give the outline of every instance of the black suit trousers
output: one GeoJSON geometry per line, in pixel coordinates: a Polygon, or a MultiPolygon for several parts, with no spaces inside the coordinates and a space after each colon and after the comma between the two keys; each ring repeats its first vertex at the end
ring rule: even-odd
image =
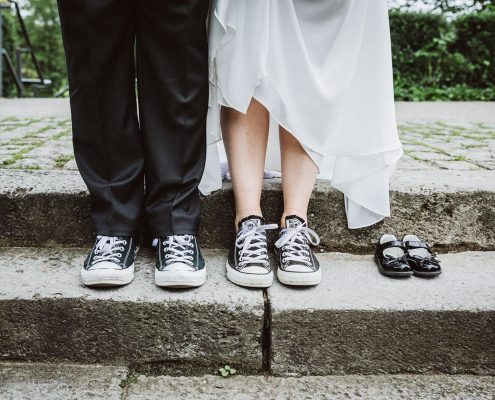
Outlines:
{"type": "Polygon", "coordinates": [[[206,21],[209,4],[208,0],[58,0],[69,80],[75,158],[80,172],[90,192],[91,211],[97,234],[115,236],[137,236],[145,216],[152,232],[156,237],[176,234],[196,234],[199,225],[200,211],[198,187],[204,169],[206,148],[206,118],[208,99],[208,78],[206,21]]]}

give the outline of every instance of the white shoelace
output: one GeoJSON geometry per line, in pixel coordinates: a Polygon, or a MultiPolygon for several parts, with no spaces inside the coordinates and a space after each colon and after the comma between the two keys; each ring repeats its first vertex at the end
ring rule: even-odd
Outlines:
{"type": "Polygon", "coordinates": [[[239,261],[239,265],[243,267],[251,263],[261,263],[265,265],[269,262],[267,260],[266,237],[266,230],[276,229],[279,227],[275,224],[268,224],[250,228],[241,229],[236,240],[236,247],[241,249],[239,261]]]}
{"type": "Polygon", "coordinates": [[[320,243],[320,238],[315,232],[306,226],[306,222],[294,228],[284,228],[281,233],[281,236],[274,245],[278,248],[282,250],[282,263],[292,262],[301,263],[311,267],[310,253],[308,249],[308,242],[316,246],[320,243]]]}
{"type": "Polygon", "coordinates": [[[192,235],[172,235],[174,236],[169,236],[162,242],[163,246],[163,250],[165,254],[165,264],[168,265],[174,263],[184,263],[192,267],[194,258],[194,243],[192,235]]]}
{"type": "Polygon", "coordinates": [[[127,245],[127,240],[116,237],[104,236],[100,235],[96,237],[98,241],[95,248],[94,253],[95,255],[91,264],[91,265],[95,265],[96,263],[108,261],[109,262],[118,263],[123,253],[120,253],[126,249],[121,245],[127,245]]]}

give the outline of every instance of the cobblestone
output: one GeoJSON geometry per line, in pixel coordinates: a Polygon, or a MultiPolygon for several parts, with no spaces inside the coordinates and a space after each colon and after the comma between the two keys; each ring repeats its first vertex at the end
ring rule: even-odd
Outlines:
{"type": "MultiPolygon", "coordinates": [[[[475,122],[456,123],[443,121],[423,122],[418,123],[412,122],[399,123],[400,138],[404,146],[404,155],[398,165],[398,170],[454,170],[458,171],[483,170],[495,170],[495,124],[475,122]]],[[[51,169],[76,170],[71,140],[71,131],[70,118],[60,117],[41,117],[31,118],[9,117],[0,119],[0,168],[23,169],[51,169]]]]}

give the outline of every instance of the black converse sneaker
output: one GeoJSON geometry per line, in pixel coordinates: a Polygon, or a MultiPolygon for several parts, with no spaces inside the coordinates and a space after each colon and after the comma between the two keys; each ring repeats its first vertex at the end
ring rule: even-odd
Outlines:
{"type": "Polygon", "coordinates": [[[301,286],[306,286],[319,284],[321,280],[321,272],[319,263],[313,253],[310,244],[319,245],[319,238],[317,234],[306,226],[306,222],[302,219],[294,215],[285,217],[285,228],[281,229],[278,241],[275,244],[275,251],[279,266],[277,273],[277,277],[281,283],[288,285],[301,286]]]}
{"type": "Polygon", "coordinates": [[[234,246],[229,255],[226,266],[228,279],[234,283],[242,286],[264,288],[269,287],[273,281],[273,273],[270,265],[267,248],[266,230],[279,228],[274,224],[264,225],[264,219],[258,216],[250,216],[241,220],[238,225],[239,229],[236,238],[234,246]]]}
{"type": "Polygon", "coordinates": [[[156,239],[157,249],[157,260],[155,270],[155,284],[162,287],[173,287],[177,288],[198,287],[205,283],[206,275],[205,261],[201,253],[195,235],[174,235],[156,239]]]}
{"type": "Polygon", "coordinates": [[[112,237],[99,235],[90,253],[85,261],[81,272],[81,276],[83,284],[89,286],[118,286],[130,283],[134,277],[134,261],[139,249],[136,239],[132,237],[112,237]]]}

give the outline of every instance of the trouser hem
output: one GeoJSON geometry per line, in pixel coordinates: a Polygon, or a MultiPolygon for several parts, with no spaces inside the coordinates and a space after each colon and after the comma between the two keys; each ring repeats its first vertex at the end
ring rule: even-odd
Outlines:
{"type": "Polygon", "coordinates": [[[110,236],[112,237],[117,236],[121,236],[132,237],[136,238],[140,236],[139,233],[135,232],[115,231],[110,231],[104,230],[102,231],[96,231],[95,234],[97,236],[101,235],[102,236],[110,236]]]}
{"type": "Polygon", "coordinates": [[[152,237],[155,238],[159,238],[168,236],[181,235],[190,235],[197,236],[198,234],[197,230],[177,230],[175,231],[163,231],[156,233],[152,233],[152,237]]]}

